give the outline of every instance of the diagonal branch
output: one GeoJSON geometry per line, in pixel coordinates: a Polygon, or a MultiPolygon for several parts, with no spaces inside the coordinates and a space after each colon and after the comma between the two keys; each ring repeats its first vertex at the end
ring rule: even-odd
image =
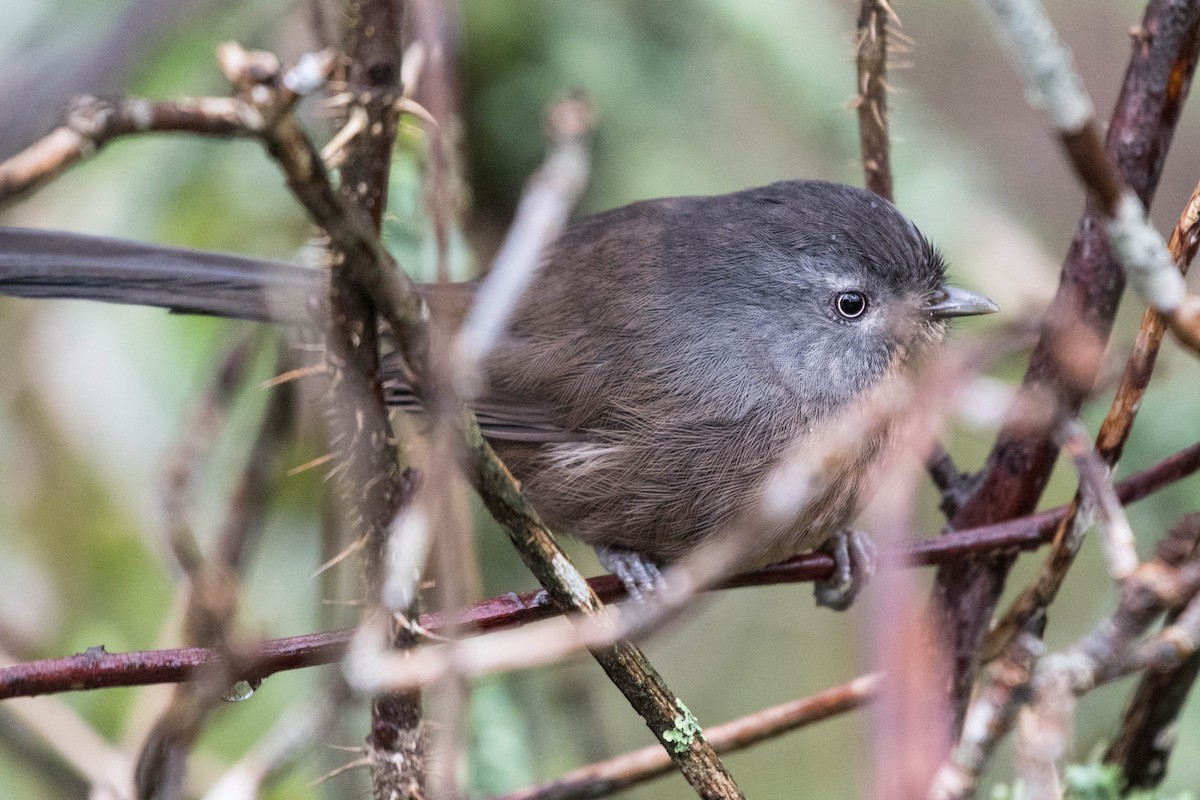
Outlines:
{"type": "MultiPolygon", "coordinates": [[[[996,657],[1019,631],[1024,630],[1036,617],[1040,616],[1054,599],[1082,543],[1086,522],[1080,515],[1081,494],[1077,492],[1066,515],[1055,532],[1054,544],[1038,576],[1013,603],[1002,619],[991,630],[984,645],[983,657],[986,661],[996,657]]],[[[1128,359],[1113,399],[1096,439],[1096,450],[1110,470],[1115,468],[1131,430],[1155,364],[1166,326],[1163,316],[1150,307],[1144,313],[1133,350],[1128,359]]],[[[1200,244],[1200,184],[1192,194],[1170,238],[1171,255],[1185,274],[1200,244]]]]}
{"type": "MultiPolygon", "coordinates": [[[[1094,383],[1125,280],[1107,245],[1102,212],[1089,202],[1065,262],[1059,288],[1046,316],[1046,328],[1034,351],[1015,408],[1039,407],[1050,397],[1062,414],[1073,415],[1094,383]],[[1078,342],[1091,343],[1081,351],[1078,342]]],[[[1107,135],[1107,152],[1125,181],[1147,204],[1153,195],[1191,78],[1200,41],[1200,6],[1183,0],[1150,0],[1141,27],[1151,35],[1137,38],[1107,135]]],[[[1058,451],[1053,438],[1054,420],[1036,421],[1013,417],[1005,424],[973,492],[951,521],[954,529],[973,527],[1030,513],[1044,489],[1058,451]]],[[[980,641],[986,630],[1013,560],[1009,555],[955,563],[939,570],[935,590],[954,664],[951,694],[959,728],[977,667],[980,641]]]]}
{"type": "MultiPolygon", "coordinates": [[[[871,673],[808,697],[771,707],[708,729],[709,740],[719,753],[734,752],[792,731],[863,706],[877,698],[883,676],[871,673]]],[[[659,747],[647,747],[573,770],[550,782],[492,798],[490,800],[575,800],[609,796],[667,774],[671,769],[671,762],[659,747]]]]}

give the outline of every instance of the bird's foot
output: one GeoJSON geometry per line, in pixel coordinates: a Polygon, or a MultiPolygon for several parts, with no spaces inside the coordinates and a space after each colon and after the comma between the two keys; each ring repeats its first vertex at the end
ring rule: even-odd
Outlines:
{"type": "Polygon", "coordinates": [[[878,561],[877,550],[871,539],[864,532],[848,529],[839,533],[819,548],[832,556],[835,564],[833,573],[827,578],[817,582],[814,588],[817,605],[841,611],[847,609],[875,573],[878,561]]]}
{"type": "Polygon", "coordinates": [[[620,547],[610,546],[596,546],[595,551],[602,566],[621,580],[630,598],[638,602],[644,602],[662,587],[663,578],[659,565],[638,552],[620,547]]]}

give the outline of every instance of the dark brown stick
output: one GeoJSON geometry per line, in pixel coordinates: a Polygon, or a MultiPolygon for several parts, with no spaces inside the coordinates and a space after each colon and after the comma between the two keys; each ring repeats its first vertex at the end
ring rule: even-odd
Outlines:
{"type": "MultiPolygon", "coordinates": [[[[1137,39],[1107,136],[1108,153],[1126,183],[1149,206],[1183,101],[1189,90],[1200,39],[1200,7],[1184,0],[1150,0],[1142,25],[1148,35],[1137,39]]],[[[1017,408],[1044,405],[1045,398],[1054,398],[1062,414],[1074,414],[1097,377],[1103,343],[1107,340],[1125,279],[1109,250],[1101,212],[1090,202],[1064,265],[1059,290],[1048,312],[1046,329],[1033,353],[1017,408]],[[1063,355],[1079,352],[1066,346],[1068,342],[1093,341],[1093,356],[1064,364],[1063,355]]],[[[1036,425],[1025,419],[1013,419],[1004,427],[990,455],[978,485],[951,522],[955,529],[974,527],[1029,513],[1036,506],[1057,455],[1052,420],[1036,425]]],[[[939,570],[935,594],[945,619],[942,628],[950,645],[955,668],[950,691],[959,729],[977,667],[979,648],[1012,563],[1012,556],[1001,555],[953,563],[939,570]]]]}
{"type": "MultiPolygon", "coordinates": [[[[1136,340],[1111,404],[1096,439],[1096,452],[1111,469],[1119,461],[1149,382],[1166,329],[1165,318],[1151,307],[1144,312],[1136,340]]],[[[1033,618],[1041,614],[1054,599],[1082,543],[1082,536],[1072,535],[1083,496],[1078,491],[1055,534],[1054,543],[1040,574],[1023,592],[989,633],[984,644],[982,659],[987,660],[996,657],[1018,632],[1025,629],[1033,618]]],[[[1197,224],[1200,207],[1200,184],[1192,194],[1171,235],[1169,245],[1172,257],[1185,275],[1200,243],[1200,229],[1197,224]]]]}
{"type": "Polygon", "coordinates": [[[858,115],[862,164],[866,180],[866,188],[890,201],[893,197],[893,186],[890,162],[890,146],[888,129],[887,78],[887,20],[892,11],[883,0],[862,0],[857,25],[856,61],[858,84],[858,94],[853,103],[858,115]]]}
{"type": "MultiPolygon", "coordinates": [[[[364,539],[363,560],[369,605],[380,602],[390,524],[401,507],[411,501],[411,487],[402,473],[382,389],[377,308],[368,284],[383,278],[363,278],[380,272],[381,266],[339,247],[335,238],[329,292],[330,325],[326,337],[326,360],[331,370],[329,427],[336,464],[333,470],[352,539],[364,539]]],[[[340,0],[341,50],[347,61],[345,79],[350,101],[349,114],[365,114],[364,128],[345,145],[338,196],[353,211],[370,220],[373,234],[377,237],[386,203],[389,175],[399,115],[395,105],[400,93],[402,1],[398,0],[340,0]]],[[[426,772],[420,691],[374,696],[371,705],[371,728],[366,742],[375,798],[423,798],[426,772]]],[[[393,620],[389,643],[396,649],[414,648],[418,642],[410,627],[393,620]]],[[[419,613],[415,601],[404,613],[412,618],[419,613]]]]}

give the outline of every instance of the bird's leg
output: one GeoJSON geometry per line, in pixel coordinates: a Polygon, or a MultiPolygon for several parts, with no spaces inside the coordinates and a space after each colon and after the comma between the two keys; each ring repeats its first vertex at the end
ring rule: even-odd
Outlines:
{"type": "Polygon", "coordinates": [[[876,546],[864,532],[846,528],[819,548],[832,556],[835,564],[833,573],[827,578],[817,582],[814,588],[817,604],[836,610],[845,610],[851,605],[858,594],[875,573],[878,560],[876,546]]]}
{"type": "Polygon", "coordinates": [[[617,546],[602,546],[595,546],[595,551],[602,566],[621,580],[631,599],[640,602],[645,601],[660,588],[663,577],[658,564],[638,552],[617,546]]]}

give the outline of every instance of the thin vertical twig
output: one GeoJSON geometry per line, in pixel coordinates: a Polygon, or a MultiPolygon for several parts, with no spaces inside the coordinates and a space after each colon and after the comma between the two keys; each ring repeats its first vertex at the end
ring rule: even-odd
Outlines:
{"type": "MultiPolygon", "coordinates": [[[[431,599],[440,610],[459,608],[478,595],[480,584],[478,560],[474,547],[468,500],[469,489],[458,470],[463,456],[453,423],[461,403],[452,374],[460,368],[451,345],[440,337],[433,337],[430,364],[438,394],[426,409],[431,421],[426,439],[427,469],[414,504],[423,521],[424,531],[411,529],[393,537],[393,545],[433,566],[431,599]]],[[[419,64],[406,64],[406,72],[417,77],[403,86],[405,97],[414,99],[416,113],[423,121],[425,148],[421,182],[426,215],[432,225],[436,281],[450,281],[451,238],[460,231],[464,192],[458,166],[457,136],[460,128],[458,98],[459,31],[456,4],[448,0],[413,0],[409,7],[414,40],[408,52],[419,54],[419,64]]],[[[462,794],[458,785],[471,683],[452,675],[433,686],[431,700],[438,713],[429,746],[431,760],[444,766],[431,776],[430,795],[454,799],[462,794]]],[[[396,574],[401,585],[419,579],[419,573],[410,569],[410,575],[396,574]]],[[[444,634],[456,639],[462,632],[459,626],[450,626],[444,634]]]]}
{"type": "MultiPolygon", "coordinates": [[[[861,157],[866,189],[890,201],[894,201],[894,185],[890,159],[887,65],[889,55],[888,24],[900,25],[899,17],[887,0],[862,0],[857,24],[856,41],[856,68],[858,93],[850,105],[857,112],[861,157]]],[[[928,457],[926,467],[942,497],[943,510],[950,514],[956,510],[965,484],[970,478],[958,470],[951,456],[940,444],[935,442],[928,457]]]]}
{"type": "Polygon", "coordinates": [[[857,25],[856,61],[858,81],[858,93],[853,103],[859,122],[861,154],[867,189],[889,200],[893,200],[893,183],[890,162],[890,144],[888,128],[887,76],[888,38],[887,23],[889,18],[899,25],[899,20],[886,0],[862,0],[857,25]]]}
{"type": "MultiPolygon", "coordinates": [[[[351,539],[364,538],[363,559],[369,603],[379,603],[390,524],[412,490],[401,468],[382,389],[376,304],[359,277],[367,267],[347,268],[344,260],[356,259],[356,253],[335,251],[329,291],[330,324],[326,344],[331,380],[330,430],[339,462],[334,471],[351,522],[351,539]]],[[[363,128],[344,148],[339,195],[348,206],[366,216],[377,235],[384,210],[398,118],[396,102],[400,96],[402,3],[398,0],[341,0],[339,7],[346,88],[351,100],[350,114],[361,110],[366,120],[363,128]]],[[[423,798],[426,772],[419,691],[373,698],[371,728],[367,741],[375,798],[423,798]]],[[[393,620],[389,644],[400,649],[414,647],[417,639],[411,628],[393,620]]],[[[415,599],[404,615],[415,619],[419,613],[415,599]]]]}

